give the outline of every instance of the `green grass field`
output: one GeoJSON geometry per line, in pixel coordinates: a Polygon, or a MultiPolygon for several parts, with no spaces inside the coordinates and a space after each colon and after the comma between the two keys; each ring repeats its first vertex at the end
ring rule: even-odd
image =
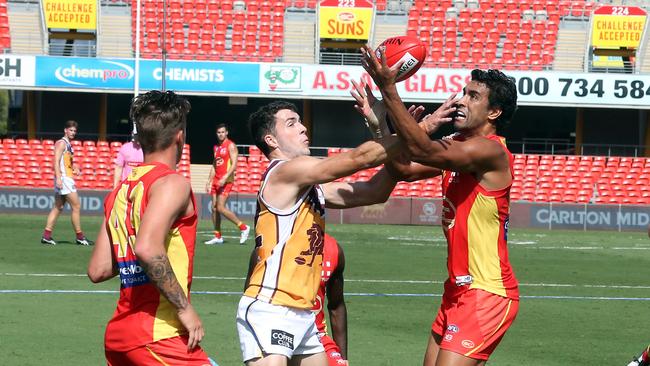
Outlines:
{"type": "MultiPolygon", "coordinates": [[[[650,303],[650,241],[644,233],[537,231],[512,229],[510,236],[510,256],[519,280],[522,298],[518,318],[491,359],[490,365],[625,365],[650,339],[647,326],[650,303]]],[[[103,329],[114,309],[120,283],[115,279],[94,286],[85,276],[86,263],[93,247],[74,246],[68,215],[62,215],[53,235],[61,243],[55,247],[40,245],[39,240],[46,217],[2,214],[0,219],[0,365],[103,365],[103,329]]],[[[348,307],[350,364],[354,366],[420,365],[430,326],[440,301],[441,285],[446,275],[446,246],[440,227],[353,225],[329,225],[328,230],[343,245],[346,255],[346,302],[348,307]]],[[[193,302],[202,318],[207,333],[202,346],[221,366],[240,365],[239,345],[235,327],[235,314],[252,244],[237,245],[235,227],[227,222],[224,227],[227,243],[221,246],[197,245],[193,302]]],[[[99,218],[85,217],[82,225],[91,239],[96,235],[99,218]]],[[[210,224],[206,221],[200,223],[199,242],[208,239],[210,224]]]]}

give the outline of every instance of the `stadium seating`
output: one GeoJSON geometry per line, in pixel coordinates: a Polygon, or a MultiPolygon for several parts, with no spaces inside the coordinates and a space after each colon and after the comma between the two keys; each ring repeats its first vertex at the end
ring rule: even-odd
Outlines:
{"type": "MultiPolygon", "coordinates": [[[[165,23],[163,15],[163,2],[159,0],[146,0],[141,2],[141,35],[140,45],[142,58],[160,58],[162,53],[162,35],[165,35],[165,46],[169,59],[194,60],[272,62],[282,57],[283,51],[285,2],[278,0],[273,1],[263,0],[170,0],[165,23]]],[[[132,13],[133,41],[135,46],[136,15],[137,5],[133,0],[132,13]]]]}
{"type": "Polygon", "coordinates": [[[8,15],[7,6],[7,0],[0,0],[0,48],[3,53],[11,48],[11,39],[10,35],[8,15]]]}
{"type": "MultiPolygon", "coordinates": [[[[4,181],[3,186],[31,187],[36,188],[53,188],[53,152],[54,140],[20,139],[3,139],[0,143],[0,181],[4,181]]],[[[114,168],[113,162],[122,144],[118,142],[94,141],[85,141],[73,140],[72,144],[75,152],[74,157],[75,164],[79,166],[82,174],[76,182],[80,189],[112,189],[114,168]]],[[[185,145],[178,168],[181,174],[190,179],[190,154],[189,145],[185,145]]]]}
{"type": "Polygon", "coordinates": [[[595,3],[578,0],[526,0],[522,1],[508,0],[459,0],[451,2],[441,1],[416,1],[409,11],[407,34],[419,38],[429,45],[430,57],[424,67],[479,68],[497,67],[509,70],[541,70],[551,68],[554,57],[560,19],[588,19],[595,3]]]}
{"type": "MultiPolygon", "coordinates": [[[[585,156],[542,155],[515,155],[514,165],[515,177],[511,192],[511,200],[545,202],[625,204],[650,204],[650,158],[585,156]]],[[[3,139],[0,143],[0,182],[5,186],[52,188],[52,152],[54,141],[48,140],[3,139]]],[[[110,189],[113,177],[113,159],[121,146],[120,142],[75,141],[75,161],[81,168],[83,174],[79,182],[80,189],[110,189]]],[[[255,193],[259,187],[261,176],[268,164],[266,157],[256,147],[250,147],[248,155],[239,155],[234,191],[244,193],[255,193]]],[[[398,184],[392,195],[408,197],[441,197],[440,177],[419,182],[398,184]]],[[[190,162],[189,147],[185,146],[178,170],[190,179],[190,162]]],[[[352,176],[340,180],[345,181],[366,180],[376,172],[377,168],[359,172],[352,176]]],[[[346,149],[332,148],[328,150],[329,155],[340,153],[346,149]]]]}

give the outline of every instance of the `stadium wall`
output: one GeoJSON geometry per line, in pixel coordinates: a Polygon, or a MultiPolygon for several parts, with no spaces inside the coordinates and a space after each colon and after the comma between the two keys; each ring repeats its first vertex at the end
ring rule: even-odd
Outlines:
{"type": "MultiPolygon", "coordinates": [[[[638,231],[645,231],[650,223],[650,206],[636,205],[561,204],[555,203],[536,203],[519,201],[512,203],[509,227],[520,228],[545,228],[551,230],[563,229],[580,230],[638,231]]],[[[390,224],[439,226],[442,209],[441,199],[406,198],[391,197],[386,203],[343,210],[331,209],[327,210],[327,222],[332,223],[361,224],[390,224]]],[[[54,199],[52,191],[47,189],[14,189],[0,188],[0,213],[20,213],[39,214],[45,217],[53,205],[54,199]]],[[[239,217],[248,220],[252,220],[256,206],[255,195],[233,193],[227,203],[228,207],[239,217]]],[[[80,191],[82,215],[101,215],[103,211],[103,198],[109,191],[80,191]]],[[[196,195],[201,219],[210,219],[211,196],[201,193],[196,195]]]]}

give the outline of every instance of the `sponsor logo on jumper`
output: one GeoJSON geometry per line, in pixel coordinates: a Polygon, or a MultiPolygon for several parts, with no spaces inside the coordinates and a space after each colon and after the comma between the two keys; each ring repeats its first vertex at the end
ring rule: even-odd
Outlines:
{"type": "Polygon", "coordinates": [[[294,341],[294,335],[284,331],[280,330],[273,329],[271,333],[271,345],[277,345],[282,346],[293,350],[294,349],[293,345],[294,341]]]}
{"type": "Polygon", "coordinates": [[[455,278],[455,282],[457,286],[462,286],[471,284],[473,281],[473,277],[470,275],[464,275],[460,276],[456,276],[455,278]]]}
{"type": "Polygon", "coordinates": [[[118,262],[118,266],[120,278],[121,285],[123,288],[127,288],[142,285],[150,282],[144,270],[137,261],[127,261],[125,262],[118,262]]]}

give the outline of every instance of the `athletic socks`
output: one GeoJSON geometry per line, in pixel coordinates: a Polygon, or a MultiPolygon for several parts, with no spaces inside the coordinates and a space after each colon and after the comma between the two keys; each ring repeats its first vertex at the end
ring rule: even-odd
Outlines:
{"type": "Polygon", "coordinates": [[[241,222],[236,226],[238,226],[240,231],[243,231],[247,229],[247,225],[242,222],[241,222]]]}
{"type": "Polygon", "coordinates": [[[76,239],[79,240],[84,240],[85,238],[85,237],[82,231],[80,231],[76,233],[76,239]]]}
{"type": "Polygon", "coordinates": [[[220,231],[214,231],[214,236],[215,238],[219,238],[219,240],[222,236],[220,231]]]}
{"type": "Polygon", "coordinates": [[[45,228],[42,237],[48,240],[51,240],[52,238],[52,230],[46,229],[45,228]]]}

